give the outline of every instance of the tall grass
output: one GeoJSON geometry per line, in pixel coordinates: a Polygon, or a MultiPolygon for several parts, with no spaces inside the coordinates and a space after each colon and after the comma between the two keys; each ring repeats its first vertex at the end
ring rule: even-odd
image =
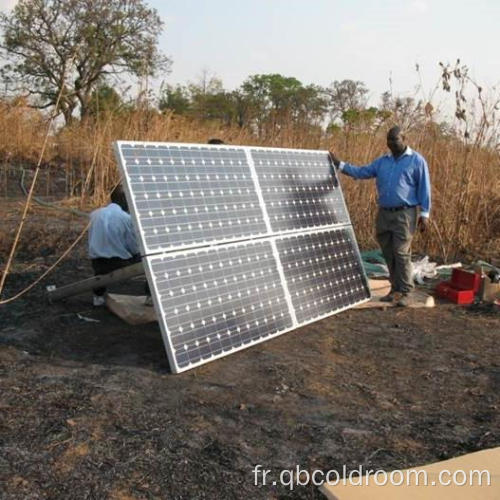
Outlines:
{"type": "MultiPolygon", "coordinates": [[[[340,158],[355,164],[366,164],[386,150],[385,141],[386,127],[357,133],[339,130],[326,134],[316,127],[304,130],[288,125],[272,136],[257,139],[251,130],[194,120],[185,117],[145,110],[101,116],[99,120],[77,123],[53,133],[44,159],[45,185],[41,194],[57,196],[76,206],[88,208],[106,203],[110,188],[118,181],[118,173],[111,145],[114,140],[168,141],[204,143],[211,137],[218,137],[230,144],[261,145],[313,149],[333,149],[340,158]]],[[[462,141],[441,131],[431,120],[409,134],[407,143],[425,156],[430,167],[433,199],[432,224],[429,231],[416,237],[414,250],[446,260],[461,258],[476,258],[495,259],[500,257],[500,201],[499,180],[500,160],[498,151],[462,141]]],[[[0,156],[3,160],[1,182],[7,182],[7,168],[20,165],[29,166],[36,162],[46,129],[43,117],[18,102],[0,105],[0,156]]],[[[356,181],[342,176],[343,189],[360,244],[363,249],[376,247],[373,231],[376,208],[376,194],[373,181],[356,181]]],[[[1,188],[0,196],[5,196],[6,190],[1,188]]]]}

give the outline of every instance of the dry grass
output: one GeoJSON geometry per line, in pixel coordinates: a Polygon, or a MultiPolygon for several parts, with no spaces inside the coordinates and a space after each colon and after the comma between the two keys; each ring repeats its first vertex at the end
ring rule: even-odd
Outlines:
{"type": "Polygon", "coordinates": [[[15,100],[11,102],[4,102],[0,101],[0,158],[11,161],[21,161],[35,163],[38,158],[41,147],[46,130],[43,118],[39,113],[25,106],[24,100],[15,100]]]}
{"type": "MultiPolygon", "coordinates": [[[[185,117],[142,110],[119,115],[104,116],[97,122],[78,123],[53,134],[44,160],[45,182],[42,194],[56,194],[72,201],[73,205],[84,207],[96,206],[105,202],[110,188],[119,180],[111,143],[118,139],[204,143],[211,137],[218,137],[231,144],[251,144],[318,149],[334,149],[340,157],[356,164],[365,164],[385,150],[385,128],[374,132],[351,134],[339,131],[326,135],[317,129],[300,130],[285,126],[277,135],[258,140],[249,130],[236,127],[224,127],[218,123],[197,122],[185,117]]],[[[414,250],[447,260],[458,258],[497,258],[500,240],[499,154],[443,135],[431,121],[408,137],[408,143],[425,156],[430,166],[433,191],[432,227],[428,234],[417,236],[414,250]]],[[[6,182],[8,165],[33,165],[38,158],[46,126],[41,116],[25,107],[21,101],[8,105],[2,105],[0,116],[0,156],[4,161],[0,182],[6,182]]],[[[373,234],[373,220],[376,209],[376,195],[373,182],[362,182],[343,177],[343,186],[360,244],[364,248],[374,248],[376,244],[373,234]]],[[[1,196],[7,191],[0,185],[1,196]]]]}

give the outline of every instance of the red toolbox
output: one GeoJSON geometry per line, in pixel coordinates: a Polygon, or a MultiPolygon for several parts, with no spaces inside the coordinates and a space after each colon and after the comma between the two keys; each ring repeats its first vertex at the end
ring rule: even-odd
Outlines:
{"type": "Polygon", "coordinates": [[[466,271],[460,269],[454,268],[452,271],[451,284],[455,287],[461,289],[468,290],[472,290],[476,293],[479,291],[481,280],[480,274],[466,271]]]}
{"type": "Polygon", "coordinates": [[[470,304],[474,301],[474,290],[463,290],[455,288],[450,282],[442,282],[437,285],[436,290],[438,296],[449,300],[457,304],[463,305],[470,304]]]}
{"type": "Polygon", "coordinates": [[[474,300],[475,293],[479,290],[481,279],[480,274],[468,272],[460,269],[453,269],[452,274],[451,281],[439,283],[436,288],[436,292],[439,297],[444,298],[461,305],[471,304],[474,300]]]}

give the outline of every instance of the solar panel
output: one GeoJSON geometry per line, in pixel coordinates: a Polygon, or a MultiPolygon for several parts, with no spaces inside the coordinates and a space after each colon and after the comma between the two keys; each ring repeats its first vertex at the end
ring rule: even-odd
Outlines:
{"type": "Polygon", "coordinates": [[[336,175],[332,175],[331,162],[327,152],[313,151],[301,151],[254,148],[250,151],[261,188],[273,232],[305,229],[324,226],[349,224],[350,220],[336,175]]]}
{"type": "Polygon", "coordinates": [[[301,324],[337,312],[364,301],[370,297],[370,292],[353,232],[350,227],[285,237],[278,239],[277,244],[280,259],[298,323],[301,324]]]}
{"type": "Polygon", "coordinates": [[[267,230],[245,151],[241,148],[177,145],[132,142],[119,144],[117,150],[131,198],[131,208],[135,214],[145,254],[216,242],[228,241],[266,234],[267,230]]]}
{"type": "Polygon", "coordinates": [[[367,300],[370,295],[358,248],[337,177],[332,171],[328,152],[217,145],[120,142],[114,144],[117,158],[125,179],[124,183],[132,216],[138,232],[147,275],[172,371],[180,372],[263,341],[367,300]]]}
{"type": "Polygon", "coordinates": [[[274,254],[269,240],[190,251],[185,253],[166,254],[147,258],[148,265],[156,293],[160,322],[171,365],[173,371],[181,371],[270,338],[292,328],[292,319],[274,254]]]}

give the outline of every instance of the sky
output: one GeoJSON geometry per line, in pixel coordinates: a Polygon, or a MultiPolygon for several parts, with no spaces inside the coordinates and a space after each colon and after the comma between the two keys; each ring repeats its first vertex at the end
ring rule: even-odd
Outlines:
{"type": "MultiPolygon", "coordinates": [[[[487,89],[500,83],[500,58],[497,51],[500,46],[500,0],[223,0],[144,0],[156,9],[166,26],[160,37],[160,48],[174,60],[170,74],[162,76],[161,80],[172,85],[198,81],[204,70],[222,80],[226,89],[233,90],[251,74],[274,73],[295,77],[305,84],[313,83],[326,86],[337,80],[350,79],[363,81],[370,90],[370,103],[376,105],[381,94],[392,86],[393,94],[426,99],[439,80],[439,62],[453,62],[458,58],[469,67],[471,75],[487,89]],[[421,80],[423,90],[415,95],[415,89],[421,80]],[[420,75],[414,70],[417,63],[420,68],[420,75]]],[[[16,0],[0,0],[0,9],[12,8],[16,0]]]]}
{"type": "Polygon", "coordinates": [[[228,89],[237,88],[248,75],[263,73],[276,73],[295,77],[305,84],[313,83],[326,86],[337,80],[350,79],[363,81],[370,90],[371,103],[376,104],[382,92],[390,89],[390,79],[394,94],[414,95],[416,86],[422,81],[424,93],[418,93],[421,98],[428,96],[439,80],[439,62],[454,62],[458,58],[469,67],[471,75],[487,88],[500,83],[500,59],[498,52],[500,45],[500,0],[246,0],[150,0],[150,5],[156,8],[166,25],[160,40],[161,47],[173,59],[172,72],[164,79],[169,83],[184,83],[198,80],[204,68],[220,78],[228,89]],[[416,63],[420,68],[420,76],[415,72],[416,63]]]}

